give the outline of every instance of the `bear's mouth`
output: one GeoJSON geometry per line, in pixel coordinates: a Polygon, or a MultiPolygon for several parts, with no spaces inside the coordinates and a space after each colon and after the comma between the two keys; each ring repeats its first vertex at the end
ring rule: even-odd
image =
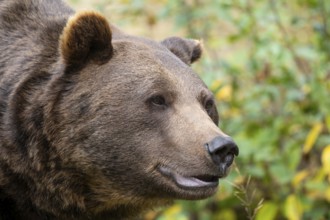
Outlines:
{"type": "Polygon", "coordinates": [[[212,187],[214,188],[218,186],[220,176],[205,175],[189,176],[185,176],[176,172],[173,170],[165,166],[159,166],[158,169],[161,174],[169,178],[176,183],[176,185],[180,187],[181,188],[197,188],[212,187]]]}

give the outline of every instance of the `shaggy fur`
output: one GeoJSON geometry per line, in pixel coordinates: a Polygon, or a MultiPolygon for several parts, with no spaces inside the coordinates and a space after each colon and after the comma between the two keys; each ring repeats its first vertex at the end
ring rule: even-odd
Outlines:
{"type": "Polygon", "coordinates": [[[175,199],[200,199],[213,195],[217,187],[209,187],[188,189],[177,186],[173,181],[160,173],[159,168],[166,167],[183,176],[199,176],[203,175],[224,176],[213,162],[204,145],[215,137],[224,134],[217,128],[218,116],[211,93],[189,66],[200,57],[202,51],[199,41],[177,38],[169,38],[160,43],[147,39],[126,35],[108,23],[103,16],[95,12],[76,13],[59,0],[0,0],[0,219],[115,219],[135,216],[142,211],[152,207],[166,204],[175,199]]]}

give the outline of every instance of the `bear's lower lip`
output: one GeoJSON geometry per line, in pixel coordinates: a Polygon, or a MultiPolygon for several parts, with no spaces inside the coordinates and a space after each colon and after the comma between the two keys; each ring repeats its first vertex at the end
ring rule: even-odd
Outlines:
{"type": "Polygon", "coordinates": [[[217,187],[219,183],[219,178],[221,177],[213,176],[206,176],[208,175],[202,176],[184,176],[176,172],[171,170],[170,168],[163,166],[159,166],[159,169],[160,173],[161,173],[167,177],[171,178],[179,187],[184,188],[194,188],[213,187],[217,187]]]}

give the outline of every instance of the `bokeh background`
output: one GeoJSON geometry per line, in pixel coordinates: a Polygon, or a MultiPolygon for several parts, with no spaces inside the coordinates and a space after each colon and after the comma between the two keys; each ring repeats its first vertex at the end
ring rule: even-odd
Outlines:
{"type": "Polygon", "coordinates": [[[330,0],[168,0],[66,0],[76,10],[91,9],[100,11],[114,24],[129,33],[160,40],[173,35],[184,37],[202,39],[205,47],[203,58],[193,66],[214,93],[216,98],[221,119],[220,128],[235,138],[240,148],[240,154],[230,175],[220,183],[221,187],[214,197],[198,202],[178,201],[170,207],[149,211],[145,216],[145,220],[189,220],[217,220],[254,219],[261,220],[282,219],[297,220],[304,219],[323,220],[330,219],[330,0]]]}

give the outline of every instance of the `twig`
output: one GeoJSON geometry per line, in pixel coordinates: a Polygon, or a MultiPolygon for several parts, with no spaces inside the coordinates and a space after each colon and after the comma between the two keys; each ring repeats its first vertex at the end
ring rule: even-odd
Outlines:
{"type": "MultiPolygon", "coordinates": [[[[255,207],[253,207],[254,205],[255,195],[256,191],[255,188],[251,193],[250,190],[251,176],[249,176],[245,184],[240,185],[234,184],[236,183],[229,182],[236,190],[236,192],[234,192],[235,197],[240,200],[240,201],[244,207],[248,219],[251,220],[255,219],[256,215],[262,206],[263,204],[264,199],[261,199],[255,207]]],[[[241,173],[237,167],[235,167],[235,169],[239,175],[241,177],[242,177],[241,173]]]]}

